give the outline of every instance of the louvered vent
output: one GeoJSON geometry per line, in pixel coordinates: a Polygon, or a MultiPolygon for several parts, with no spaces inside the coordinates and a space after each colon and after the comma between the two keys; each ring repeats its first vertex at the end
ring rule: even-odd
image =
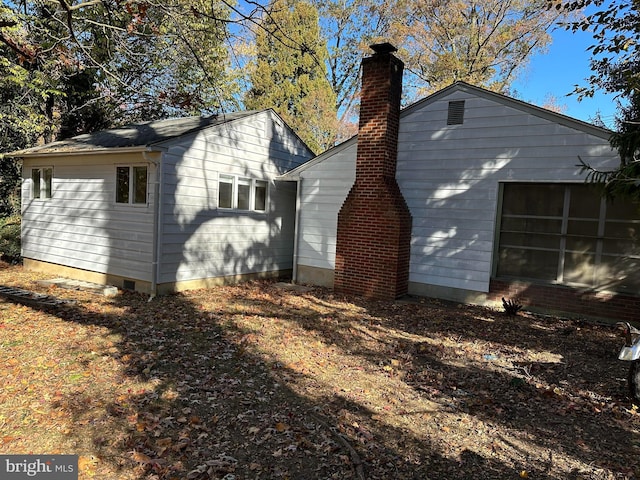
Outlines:
{"type": "Polygon", "coordinates": [[[458,125],[464,123],[464,112],[465,100],[459,101],[450,101],[448,105],[448,114],[447,125],[458,125]]]}

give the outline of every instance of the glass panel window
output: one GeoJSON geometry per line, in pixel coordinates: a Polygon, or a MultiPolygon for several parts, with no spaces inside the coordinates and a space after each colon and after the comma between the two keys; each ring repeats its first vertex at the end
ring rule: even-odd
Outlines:
{"type": "Polygon", "coordinates": [[[240,178],[237,183],[238,185],[237,208],[243,210],[250,210],[251,181],[250,179],[240,178]]]}
{"type": "Polygon", "coordinates": [[[640,291],[640,210],[629,202],[607,202],[601,198],[597,190],[588,185],[580,184],[559,184],[509,183],[503,185],[503,204],[498,244],[496,272],[498,276],[532,279],[547,282],[618,291],[640,291]]]}
{"type": "Polygon", "coordinates": [[[265,211],[267,199],[267,182],[265,181],[242,177],[237,177],[230,175],[220,175],[218,185],[218,207],[248,211],[265,211]]]}
{"type": "Polygon", "coordinates": [[[32,196],[35,200],[41,198],[41,169],[32,169],[32,196]]]}
{"type": "Polygon", "coordinates": [[[32,198],[37,199],[48,199],[52,198],[53,167],[44,167],[42,168],[35,168],[31,170],[32,190],[32,198]]]}
{"type": "Polygon", "coordinates": [[[147,175],[148,171],[146,166],[118,166],[116,169],[116,203],[129,204],[147,204],[147,199],[148,180],[147,175]]]}
{"type": "Polygon", "coordinates": [[[233,177],[228,176],[224,175],[220,175],[219,179],[218,200],[218,204],[219,208],[233,208],[233,177]]]}
{"type": "Polygon", "coordinates": [[[255,200],[255,204],[254,209],[258,211],[266,211],[267,191],[267,182],[263,181],[255,181],[255,192],[254,196],[255,200]]]}
{"type": "Polygon", "coordinates": [[[133,191],[133,203],[140,204],[147,204],[147,166],[137,166],[133,168],[133,176],[134,180],[133,191]]]}
{"type": "Polygon", "coordinates": [[[558,262],[558,252],[530,249],[521,249],[509,247],[505,247],[500,249],[500,257],[498,267],[498,275],[542,280],[551,282],[555,280],[557,276],[558,262]]]}
{"type": "Polygon", "coordinates": [[[117,174],[116,197],[116,203],[129,203],[130,175],[129,177],[130,171],[129,167],[117,167],[117,174]]]}
{"type": "Polygon", "coordinates": [[[601,197],[596,189],[590,185],[585,184],[581,185],[571,185],[570,192],[571,197],[568,215],[573,218],[594,219],[598,219],[601,202],[601,197]]]}
{"type": "Polygon", "coordinates": [[[564,196],[564,186],[553,184],[505,184],[503,199],[503,214],[508,215],[518,215],[542,217],[557,217],[562,216],[564,196]]]}
{"type": "Polygon", "coordinates": [[[563,278],[566,283],[573,283],[583,285],[588,285],[593,284],[595,272],[595,262],[596,256],[585,252],[573,251],[567,251],[565,254],[563,278]]]}
{"type": "Polygon", "coordinates": [[[43,168],[42,180],[41,187],[42,197],[49,199],[52,197],[52,188],[53,168],[43,168]]]}

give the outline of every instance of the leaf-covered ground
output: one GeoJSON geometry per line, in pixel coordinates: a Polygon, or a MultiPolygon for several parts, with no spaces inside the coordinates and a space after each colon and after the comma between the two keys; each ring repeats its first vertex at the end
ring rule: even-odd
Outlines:
{"type": "Polygon", "coordinates": [[[82,291],[43,287],[35,282],[45,276],[23,271],[21,267],[0,264],[0,283],[71,301],[54,306],[31,303],[23,305],[0,298],[0,362],[4,371],[0,391],[0,453],[63,453],[80,455],[80,479],[610,479],[631,479],[640,477],[640,414],[626,395],[626,364],[616,360],[621,341],[612,327],[571,320],[521,314],[513,318],[496,311],[427,300],[386,303],[339,297],[324,289],[299,290],[272,283],[255,283],[222,287],[153,299],[131,292],[108,298],[82,291]]]}

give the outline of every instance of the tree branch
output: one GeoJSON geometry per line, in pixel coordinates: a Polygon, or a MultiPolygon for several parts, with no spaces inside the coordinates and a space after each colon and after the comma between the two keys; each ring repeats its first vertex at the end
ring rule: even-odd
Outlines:
{"type": "Polygon", "coordinates": [[[104,2],[101,0],[91,0],[78,4],[74,5],[70,5],[64,0],[47,0],[52,3],[60,4],[66,12],[71,12],[85,8],[91,6],[101,4],[104,2]]]}

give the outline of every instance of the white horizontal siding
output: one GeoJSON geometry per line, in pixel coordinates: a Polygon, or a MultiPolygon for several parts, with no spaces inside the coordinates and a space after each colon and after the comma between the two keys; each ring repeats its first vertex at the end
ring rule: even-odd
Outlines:
{"type": "MultiPolygon", "coordinates": [[[[589,134],[589,129],[571,128],[568,122],[553,121],[544,115],[536,115],[526,108],[516,108],[507,101],[498,101],[490,95],[484,96],[470,92],[453,90],[449,96],[443,96],[403,114],[400,124],[397,173],[397,180],[413,216],[410,276],[410,282],[476,291],[488,291],[493,261],[494,241],[500,182],[514,181],[565,182],[584,182],[584,176],[580,174],[579,159],[601,168],[616,167],[619,159],[604,137],[589,134]],[[465,100],[464,124],[460,125],[446,125],[449,100],[465,100]]],[[[302,184],[298,265],[334,269],[337,214],[355,177],[356,143],[331,155],[301,172],[302,184]]]]}
{"type": "Polygon", "coordinates": [[[615,166],[619,160],[605,139],[560,124],[493,100],[464,92],[455,92],[450,97],[445,97],[403,117],[400,128],[397,178],[413,217],[410,282],[487,292],[492,269],[499,186],[502,181],[525,181],[584,182],[577,165],[580,158],[593,164],[615,166]],[[464,124],[460,125],[446,125],[449,100],[465,100],[464,124]]]}
{"type": "MultiPolygon", "coordinates": [[[[151,279],[151,264],[153,213],[153,181],[148,192],[149,206],[127,206],[115,204],[115,186],[116,164],[145,163],[141,157],[136,155],[116,156],[99,155],[89,159],[80,157],[58,158],[54,162],[46,159],[25,159],[23,167],[25,179],[22,186],[22,253],[24,257],[76,268],[148,281],[151,279]],[[52,199],[40,200],[31,198],[31,166],[54,166],[52,199]]],[[[154,169],[149,164],[149,177],[154,178],[154,169]]]]}
{"type": "Polygon", "coordinates": [[[293,265],[293,245],[295,214],[295,185],[287,182],[277,182],[272,179],[307,160],[311,155],[299,139],[271,112],[262,113],[201,132],[196,136],[171,147],[165,155],[162,209],[160,283],[176,282],[215,277],[291,269],[293,265]],[[268,182],[268,206],[266,212],[242,212],[217,208],[219,174],[229,174],[268,182]]]}
{"type": "Polygon", "coordinates": [[[301,265],[330,269],[335,267],[337,215],[355,179],[355,170],[356,144],[343,148],[339,152],[305,171],[301,175],[301,203],[302,207],[299,216],[299,230],[297,262],[301,265]]]}

